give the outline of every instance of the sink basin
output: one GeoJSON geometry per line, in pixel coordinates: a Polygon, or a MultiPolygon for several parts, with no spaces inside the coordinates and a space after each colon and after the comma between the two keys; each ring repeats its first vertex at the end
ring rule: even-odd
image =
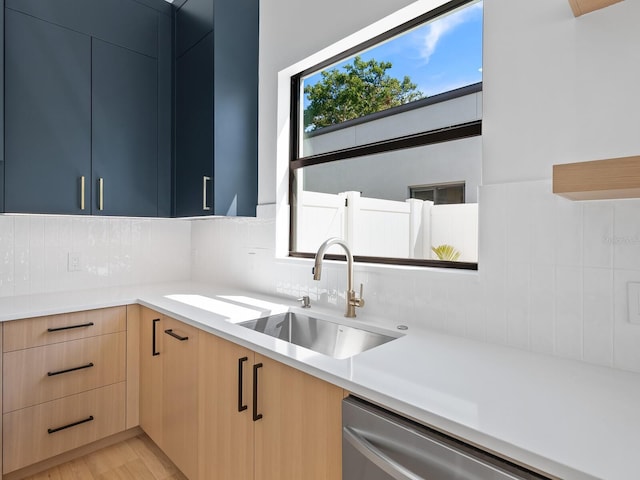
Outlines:
{"type": "Polygon", "coordinates": [[[393,340],[397,337],[382,334],[348,326],[292,312],[288,312],[254,320],[239,323],[239,325],[294,344],[334,358],[341,359],[347,358],[393,340]]]}

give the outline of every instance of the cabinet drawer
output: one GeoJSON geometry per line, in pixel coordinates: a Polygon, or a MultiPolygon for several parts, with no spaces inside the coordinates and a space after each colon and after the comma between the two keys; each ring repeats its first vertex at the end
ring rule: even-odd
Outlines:
{"type": "Polygon", "coordinates": [[[9,412],[55,399],[126,380],[126,332],[112,334],[10,352],[3,355],[3,413],[9,412]]]}
{"type": "Polygon", "coordinates": [[[115,384],[13,412],[3,415],[3,473],[7,473],[21,468],[124,430],[125,422],[125,382],[115,384]]]}
{"type": "Polygon", "coordinates": [[[40,317],[7,322],[3,323],[3,351],[5,352],[38,346],[52,344],[126,330],[126,306],[115,307],[40,317]]]}

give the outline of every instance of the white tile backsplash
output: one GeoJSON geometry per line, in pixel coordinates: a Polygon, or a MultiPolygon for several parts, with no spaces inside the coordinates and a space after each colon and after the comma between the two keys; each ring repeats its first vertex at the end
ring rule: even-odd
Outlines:
{"type": "Polygon", "coordinates": [[[640,200],[632,199],[634,200],[623,200],[616,203],[614,221],[614,233],[613,238],[609,239],[613,246],[614,252],[614,267],[617,269],[627,269],[640,270],[640,200]]]}
{"type": "MultiPolygon", "coordinates": [[[[640,200],[574,202],[552,194],[550,180],[484,186],[480,188],[479,272],[466,272],[400,267],[355,265],[355,283],[364,282],[365,307],[357,312],[361,319],[371,318],[394,327],[399,323],[423,327],[481,340],[616,368],[640,372],[640,327],[627,322],[626,281],[640,281],[640,200]]],[[[275,220],[272,215],[257,219],[213,219],[194,222],[192,231],[194,255],[193,278],[200,281],[225,282],[256,291],[292,298],[309,294],[313,304],[322,304],[342,314],[346,277],[343,264],[326,263],[320,283],[312,281],[310,260],[274,259],[275,220]],[[247,246],[243,254],[239,246],[247,246]]]]}
{"type": "MultiPolygon", "coordinates": [[[[479,268],[478,272],[355,264],[355,284],[364,283],[365,307],[358,311],[359,319],[380,322],[394,328],[398,324],[427,328],[462,336],[640,373],[640,326],[628,323],[626,283],[640,280],[640,201],[573,202],[552,194],[550,180],[483,186],[480,190],[480,215],[479,268]]],[[[222,284],[289,298],[309,295],[313,305],[321,304],[342,315],[346,285],[345,264],[326,262],[321,282],[312,281],[311,260],[275,258],[275,208],[263,208],[264,216],[252,219],[216,217],[200,220],[0,215],[0,296],[8,296],[153,282],[190,280],[222,284]],[[68,253],[80,254],[81,272],[68,272],[68,253]]]]}
{"type": "Polygon", "coordinates": [[[185,220],[23,215],[0,215],[0,297],[45,293],[77,289],[85,289],[168,281],[190,280],[191,275],[191,259],[189,254],[191,242],[191,223],[185,220]],[[69,271],[68,258],[70,253],[78,255],[80,260],[80,271],[69,271]]]}
{"type": "Polygon", "coordinates": [[[583,296],[583,326],[584,330],[583,347],[583,359],[591,363],[609,365],[613,363],[614,342],[613,344],[614,331],[613,284],[613,271],[609,269],[584,267],[583,276],[584,287],[583,296]]]}
{"type": "Polygon", "coordinates": [[[583,324],[582,326],[582,269],[578,267],[557,266],[556,271],[556,331],[555,335],[556,347],[555,353],[561,356],[576,359],[582,359],[583,324]]]}
{"type": "Polygon", "coordinates": [[[584,203],[572,201],[558,196],[556,199],[554,211],[549,211],[548,214],[555,217],[555,232],[548,232],[551,234],[555,233],[556,264],[562,266],[579,266],[583,264],[583,213],[584,203]]]}
{"type": "Polygon", "coordinates": [[[584,204],[583,245],[583,255],[585,267],[592,267],[611,268],[613,264],[613,242],[609,239],[613,239],[614,229],[614,220],[615,206],[610,202],[592,202],[584,204]]]}
{"type": "Polygon", "coordinates": [[[537,263],[532,265],[531,270],[530,293],[530,347],[532,351],[549,354],[555,353],[555,294],[556,290],[555,283],[555,266],[537,263]]]}
{"type": "Polygon", "coordinates": [[[614,355],[613,364],[617,368],[636,371],[640,371],[640,326],[628,322],[627,282],[640,282],[640,270],[614,270],[613,298],[614,316],[614,355]]]}

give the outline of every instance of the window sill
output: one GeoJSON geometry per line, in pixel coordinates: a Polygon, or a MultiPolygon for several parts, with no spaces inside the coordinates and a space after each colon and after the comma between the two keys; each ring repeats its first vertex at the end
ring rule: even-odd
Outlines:
{"type": "MultiPolygon", "coordinates": [[[[369,266],[404,267],[413,267],[422,268],[426,267],[442,269],[467,270],[478,271],[478,264],[470,262],[447,261],[439,260],[378,257],[370,257],[354,255],[354,263],[357,265],[365,264],[369,266]]],[[[315,258],[315,254],[309,253],[290,252],[288,258],[305,259],[311,259],[315,258]]],[[[341,261],[346,261],[345,255],[327,254],[324,258],[328,260],[341,261]]]]}

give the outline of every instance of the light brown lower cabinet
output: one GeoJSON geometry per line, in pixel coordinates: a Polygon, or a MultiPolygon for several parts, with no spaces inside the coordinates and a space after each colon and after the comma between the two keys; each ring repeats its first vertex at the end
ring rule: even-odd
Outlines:
{"type": "Polygon", "coordinates": [[[20,387],[5,391],[3,395],[3,413],[38,404],[55,399],[124,381],[126,380],[126,332],[121,332],[10,352],[4,353],[4,380],[9,385],[14,385],[20,387]]]}
{"type": "Polygon", "coordinates": [[[345,392],[340,388],[247,349],[213,335],[202,333],[200,339],[200,479],[269,480],[341,480],[341,403],[345,392]]]}
{"type": "Polygon", "coordinates": [[[162,426],[163,420],[163,364],[164,356],[159,355],[163,348],[164,337],[161,329],[164,325],[162,315],[142,306],[140,316],[140,346],[139,350],[140,360],[140,388],[139,392],[140,400],[139,417],[140,425],[149,437],[159,446],[163,446],[163,430],[162,426]]]}
{"type": "Polygon", "coordinates": [[[56,455],[92,442],[124,430],[125,420],[125,382],[114,384],[12,412],[3,416],[3,433],[5,437],[3,467],[5,472],[11,472],[56,455]]]}
{"type": "Polygon", "coordinates": [[[11,321],[0,324],[2,344],[2,450],[3,454],[2,474],[20,475],[17,471],[60,454],[124,431],[126,427],[127,404],[137,404],[136,392],[127,390],[127,333],[129,327],[135,328],[136,322],[128,323],[126,306],[94,310],[11,321]]]}
{"type": "Polygon", "coordinates": [[[199,330],[195,328],[146,308],[142,308],[141,317],[140,354],[140,426],[190,480],[196,480],[198,476],[198,365],[199,330]]]}
{"type": "Polygon", "coordinates": [[[200,360],[200,415],[201,419],[200,438],[200,460],[199,471],[201,479],[226,478],[237,480],[253,480],[254,466],[253,457],[254,429],[251,406],[252,384],[251,368],[254,364],[254,353],[248,349],[210,334],[203,333],[201,337],[200,360]]]}

